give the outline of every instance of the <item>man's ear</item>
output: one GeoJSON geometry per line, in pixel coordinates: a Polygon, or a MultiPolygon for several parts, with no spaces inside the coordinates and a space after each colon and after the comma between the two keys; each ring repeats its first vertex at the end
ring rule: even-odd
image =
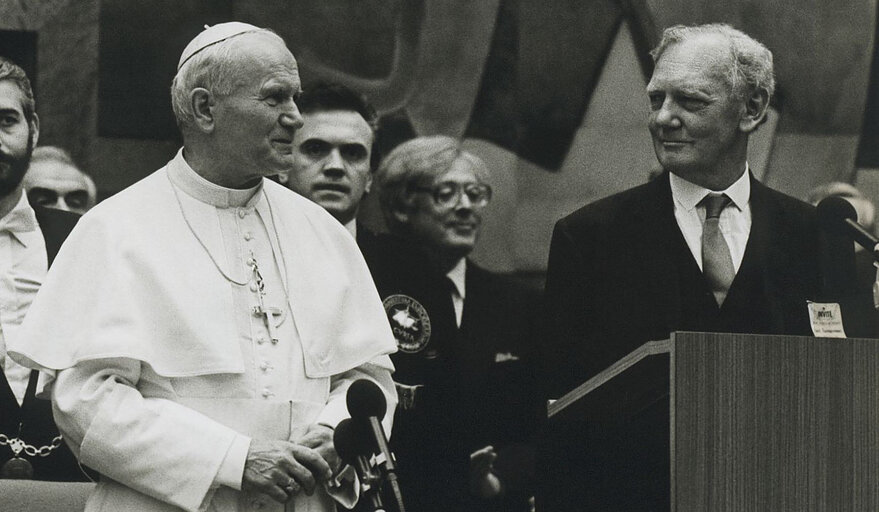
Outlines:
{"type": "Polygon", "coordinates": [[[215,103],[213,95],[207,89],[199,87],[192,90],[189,95],[190,101],[190,105],[193,111],[194,125],[204,132],[209,133],[213,131],[215,123],[214,112],[215,103]]]}
{"type": "Polygon", "coordinates": [[[34,112],[30,121],[31,129],[32,147],[36,147],[38,142],[39,136],[39,130],[40,124],[38,115],[34,112]]]}
{"type": "Polygon", "coordinates": [[[286,171],[280,171],[277,176],[278,178],[279,183],[283,184],[287,184],[289,180],[289,175],[290,171],[288,170],[286,171]]]}
{"type": "Polygon", "coordinates": [[[745,133],[749,133],[755,130],[762,122],[766,116],[769,104],[769,94],[767,90],[763,88],[759,88],[754,91],[745,99],[743,111],[739,123],[739,130],[745,133]]]}
{"type": "Polygon", "coordinates": [[[364,188],[364,193],[368,194],[371,190],[372,182],[372,173],[370,172],[367,176],[364,188]]]}

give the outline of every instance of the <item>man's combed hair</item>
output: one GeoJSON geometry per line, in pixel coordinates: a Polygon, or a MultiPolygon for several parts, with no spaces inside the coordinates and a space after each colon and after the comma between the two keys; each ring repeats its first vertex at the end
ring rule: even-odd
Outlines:
{"type": "Polygon", "coordinates": [[[296,100],[297,107],[302,114],[310,114],[327,111],[350,111],[357,112],[367,123],[374,133],[378,128],[379,117],[375,109],[366,99],[363,95],[343,85],[336,83],[326,83],[322,82],[306,88],[296,100]]]}
{"type": "Polygon", "coordinates": [[[255,34],[269,34],[283,42],[282,38],[270,29],[261,29],[243,33],[206,47],[189,58],[177,72],[172,82],[171,89],[172,108],[178,125],[181,129],[191,123],[194,119],[190,96],[191,91],[196,88],[205,88],[213,95],[221,97],[231,94],[237,85],[237,80],[240,76],[241,62],[237,57],[239,37],[255,34]]]}
{"type": "Polygon", "coordinates": [[[24,114],[29,122],[32,122],[35,112],[35,102],[30,81],[23,69],[11,61],[3,57],[0,57],[0,81],[12,81],[21,90],[24,96],[24,101],[22,106],[24,114]]]}
{"type": "Polygon", "coordinates": [[[655,64],[669,46],[697,36],[706,35],[717,35],[725,38],[728,42],[730,53],[730,64],[728,68],[728,79],[733,89],[743,95],[748,95],[754,90],[765,89],[771,98],[775,89],[775,80],[773,68],[773,56],[771,51],[761,43],[745,33],[726,24],[717,23],[695,26],[676,25],[665,29],[660,42],[650,53],[655,64]]]}
{"type": "Polygon", "coordinates": [[[407,141],[394,148],[381,163],[375,174],[373,183],[376,190],[383,215],[391,232],[401,229],[393,213],[397,211],[411,211],[414,187],[431,185],[436,178],[446,173],[455,165],[464,165],[472,169],[480,181],[485,182],[489,181],[489,170],[481,158],[463,149],[459,140],[450,136],[436,135],[415,138],[407,141]]]}
{"type": "Polygon", "coordinates": [[[55,161],[63,163],[79,169],[69,152],[57,146],[40,146],[34,149],[31,159],[31,163],[47,161],[55,161]]]}

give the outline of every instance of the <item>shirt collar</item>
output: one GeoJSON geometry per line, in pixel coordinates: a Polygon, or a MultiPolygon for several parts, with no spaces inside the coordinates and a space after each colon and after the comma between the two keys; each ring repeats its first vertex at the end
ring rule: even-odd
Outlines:
{"type": "Polygon", "coordinates": [[[355,239],[357,238],[357,232],[356,219],[352,219],[346,224],[344,224],[344,226],[355,239]]]}
{"type": "Polygon", "coordinates": [[[23,233],[32,232],[38,229],[38,225],[34,211],[28,202],[26,196],[23,192],[19,192],[20,196],[18,201],[11,211],[0,220],[0,232],[7,231],[23,245],[27,246],[26,237],[21,236],[23,233]]]}
{"type": "Polygon", "coordinates": [[[193,170],[183,157],[182,147],[168,165],[168,173],[173,183],[187,194],[200,201],[218,208],[251,207],[260,196],[259,192],[263,186],[262,179],[256,186],[246,189],[237,189],[227,188],[213,183],[207,180],[193,170]]]}
{"type": "Polygon", "coordinates": [[[725,190],[717,191],[713,191],[688,181],[672,173],[669,174],[672,196],[679,206],[687,211],[693,210],[709,193],[722,193],[727,195],[739,210],[743,210],[748,203],[751,191],[749,166],[746,162],[745,170],[739,178],[725,190]]]}
{"type": "Polygon", "coordinates": [[[465,287],[466,265],[466,259],[462,258],[458,262],[446,275],[451,281],[462,300],[466,296],[465,287]]]}

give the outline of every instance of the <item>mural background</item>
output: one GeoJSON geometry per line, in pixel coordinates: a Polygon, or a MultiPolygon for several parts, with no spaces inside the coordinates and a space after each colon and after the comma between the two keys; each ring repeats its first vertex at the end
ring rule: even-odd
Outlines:
{"type": "MultiPolygon", "coordinates": [[[[378,149],[384,151],[413,135],[443,133],[461,137],[494,171],[495,196],[475,258],[485,266],[500,271],[538,274],[544,269],[552,226],[557,219],[588,202],[645,181],[656,165],[646,126],[648,105],[643,91],[652,65],[647,53],[667,25],[724,21],[761,39],[774,53],[780,93],[771,120],[759,130],[751,149],[751,168],[769,185],[801,198],[815,185],[832,180],[853,181],[874,199],[879,193],[879,73],[875,62],[876,0],[802,2],[611,0],[580,1],[572,0],[384,0],[80,0],[20,0],[0,3],[0,53],[18,60],[33,76],[42,128],[41,143],[65,146],[95,179],[103,196],[115,193],[163,165],[180,145],[167,93],[181,49],[204,25],[234,19],[272,28],[284,37],[299,62],[305,84],[327,79],[340,80],[368,94],[384,116],[378,149]]],[[[364,213],[368,223],[381,227],[373,204],[364,213]]]]}

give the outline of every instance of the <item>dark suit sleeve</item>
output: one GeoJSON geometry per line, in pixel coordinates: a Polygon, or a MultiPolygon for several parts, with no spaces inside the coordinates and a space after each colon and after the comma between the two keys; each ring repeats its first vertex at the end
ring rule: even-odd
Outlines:
{"type": "Polygon", "coordinates": [[[61,246],[76,224],[80,217],[79,215],[69,212],[47,208],[40,206],[33,206],[37,221],[43,234],[46,245],[47,257],[50,267],[61,246]]]}
{"type": "Polygon", "coordinates": [[[575,387],[584,380],[577,360],[586,348],[584,345],[590,307],[587,297],[591,261],[569,231],[565,219],[556,223],[550,248],[544,298],[543,335],[538,358],[544,386],[545,398],[557,398],[575,387]]]}

